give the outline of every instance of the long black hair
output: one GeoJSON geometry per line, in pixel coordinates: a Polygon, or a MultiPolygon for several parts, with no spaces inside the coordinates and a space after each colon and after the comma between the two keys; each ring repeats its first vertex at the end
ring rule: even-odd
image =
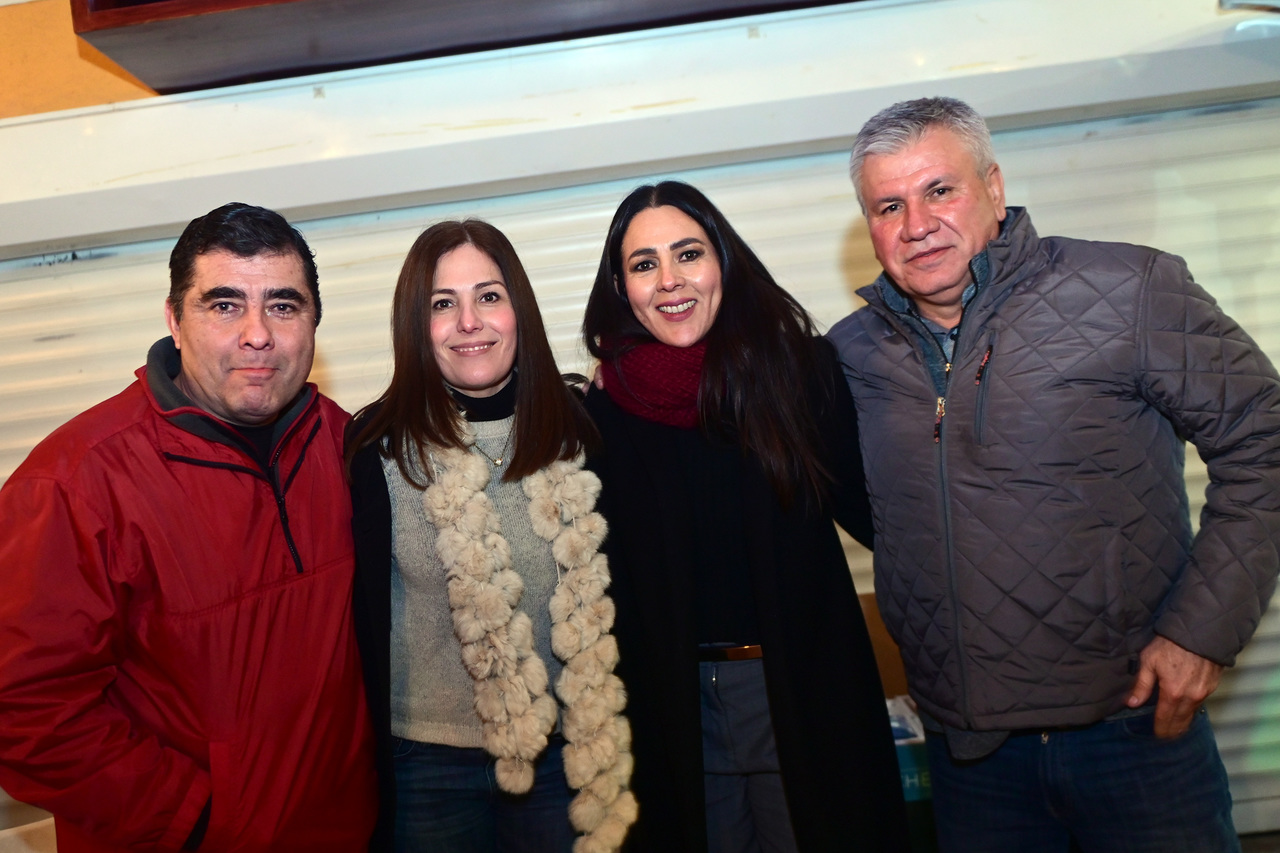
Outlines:
{"type": "Polygon", "coordinates": [[[813,321],[801,305],[774,281],[768,270],[710,200],[697,189],[682,182],[666,181],[637,188],[623,200],[611,223],[582,326],[587,349],[594,357],[618,364],[624,353],[639,344],[655,340],[634,315],[625,293],[622,243],[633,218],[643,210],[671,205],[689,216],[704,229],[720,262],[722,294],[718,313],[706,336],[707,348],[697,397],[702,428],[721,431],[726,425],[744,452],[759,460],[780,499],[787,504],[799,492],[821,499],[831,480],[819,458],[817,427],[806,393],[815,370],[813,321]]]}

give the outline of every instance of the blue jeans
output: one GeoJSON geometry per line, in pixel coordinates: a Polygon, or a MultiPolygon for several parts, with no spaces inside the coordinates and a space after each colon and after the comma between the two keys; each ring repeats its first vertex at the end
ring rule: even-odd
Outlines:
{"type": "Polygon", "coordinates": [[[943,734],[927,734],[939,845],[942,853],[1066,853],[1069,849],[1090,853],[1238,853],[1240,847],[1233,825],[1227,779],[1205,711],[1198,712],[1188,732],[1173,741],[1154,737],[1152,713],[1077,728],[1013,734],[996,752],[977,761],[952,761],[943,734]]]}
{"type": "Polygon", "coordinates": [[[568,787],[563,771],[562,740],[556,737],[536,763],[534,787],[526,794],[516,795],[499,790],[495,777],[493,760],[483,749],[454,747],[396,739],[394,761],[397,795],[394,848],[401,853],[569,853],[576,834],[568,821],[568,806],[574,792],[568,787]]]}
{"type": "Polygon", "coordinates": [[[761,659],[741,661],[700,663],[705,801],[709,853],[794,853],[796,846],[782,784],[761,659]]]}

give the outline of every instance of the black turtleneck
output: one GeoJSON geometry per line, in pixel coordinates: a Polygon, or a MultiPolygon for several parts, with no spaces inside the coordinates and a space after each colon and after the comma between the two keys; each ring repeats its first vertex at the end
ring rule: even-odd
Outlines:
{"type": "Polygon", "coordinates": [[[235,425],[235,429],[244,437],[251,446],[253,451],[252,455],[264,470],[270,467],[271,453],[274,447],[275,437],[275,422],[255,426],[235,425]]]}
{"type": "Polygon", "coordinates": [[[454,388],[448,387],[451,394],[460,405],[467,420],[473,422],[480,422],[502,420],[509,417],[514,413],[518,380],[518,373],[513,371],[509,382],[500,390],[491,396],[477,397],[470,396],[454,388]]]}

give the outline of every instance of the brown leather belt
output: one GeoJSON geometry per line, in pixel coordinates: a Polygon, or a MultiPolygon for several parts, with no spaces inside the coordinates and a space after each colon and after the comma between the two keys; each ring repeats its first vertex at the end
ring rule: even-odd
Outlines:
{"type": "Polygon", "coordinates": [[[763,654],[761,645],[741,645],[739,646],[700,646],[698,650],[698,659],[703,662],[726,662],[761,659],[763,654]]]}

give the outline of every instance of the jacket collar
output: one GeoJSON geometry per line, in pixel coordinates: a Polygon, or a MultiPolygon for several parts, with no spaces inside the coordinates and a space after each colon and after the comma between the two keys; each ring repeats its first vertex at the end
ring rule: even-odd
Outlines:
{"type": "Polygon", "coordinates": [[[1024,207],[1009,207],[999,236],[989,244],[985,253],[990,267],[989,280],[992,293],[1003,293],[1045,265],[1045,259],[1038,255],[1040,239],[1029,215],[1024,207]]]}
{"type": "MultiPolygon", "coordinates": [[[[253,457],[254,447],[233,425],[214,417],[199,407],[186,396],[176,384],[175,380],[181,369],[180,355],[171,337],[166,336],[153,344],[148,353],[146,366],[138,370],[136,374],[146,389],[154,407],[168,422],[187,432],[209,441],[235,448],[253,457]]],[[[307,383],[295,399],[274,423],[271,444],[273,450],[309,408],[318,394],[314,384],[307,383]]]]}

